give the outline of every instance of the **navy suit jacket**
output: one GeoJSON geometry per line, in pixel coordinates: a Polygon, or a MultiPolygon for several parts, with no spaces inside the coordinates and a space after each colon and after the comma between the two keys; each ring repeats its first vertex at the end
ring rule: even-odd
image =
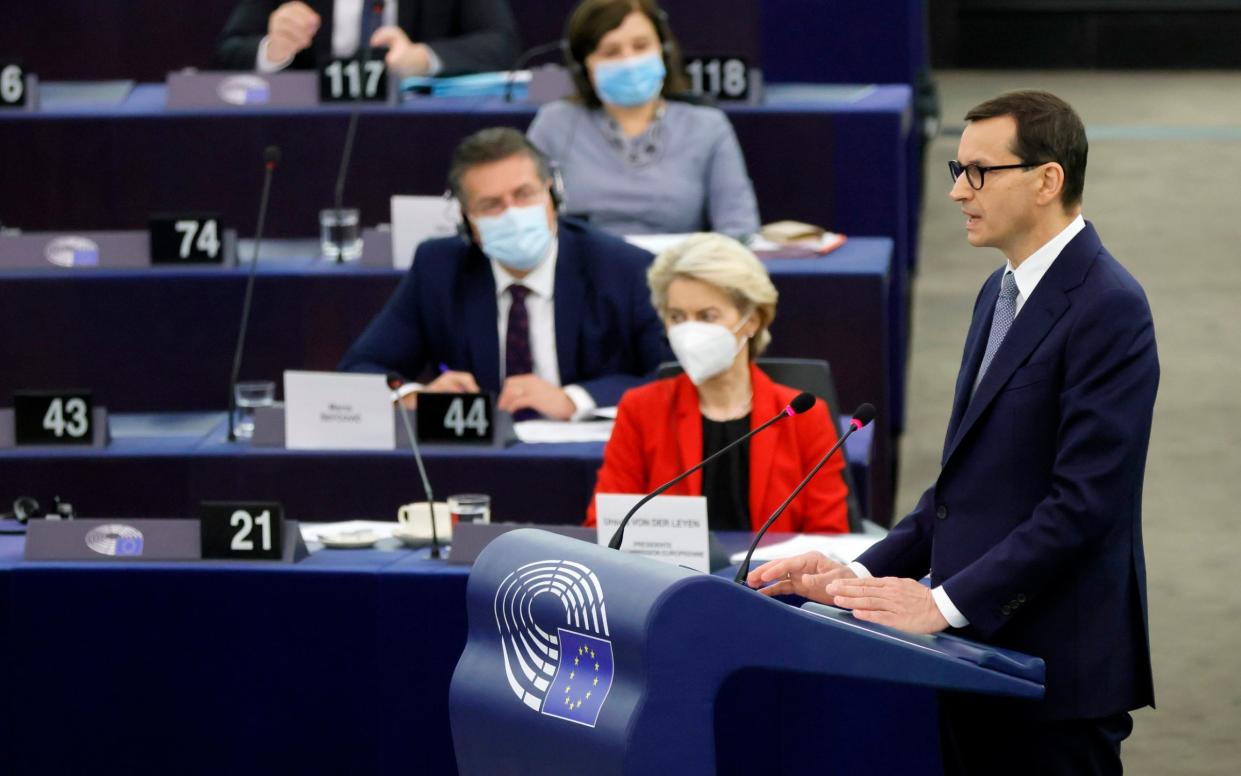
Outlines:
{"type": "Polygon", "coordinates": [[[1143,478],[1159,372],[1152,318],[1142,287],[1103,247],[1089,222],[1055,260],[1024,305],[971,400],[970,393],[986,346],[1003,267],[990,276],[977,298],[966,344],[938,477],[913,510],[888,536],[857,559],[877,576],[921,577],[929,572],[971,624],[961,635],[1042,657],[1047,668],[1045,700],[1018,712],[1045,719],[1094,718],[1153,704],[1144,555],[1140,521],[1143,478]]]}
{"type": "MultiPolygon", "coordinates": [[[[555,270],[554,309],[557,360],[562,385],[577,384],[586,390],[599,406],[615,406],[623,392],[651,377],[660,363],[670,357],[662,326],[650,302],[645,272],[652,255],[619,239],[570,220],[559,221],[559,245],[555,270]]],[[[339,369],[357,372],[397,372],[412,380],[443,364],[452,370],[472,373],[482,390],[497,393],[501,388],[496,285],[489,260],[478,247],[456,237],[428,240],[419,246],[412,266],[384,308],[344,356],[339,369]]]]}

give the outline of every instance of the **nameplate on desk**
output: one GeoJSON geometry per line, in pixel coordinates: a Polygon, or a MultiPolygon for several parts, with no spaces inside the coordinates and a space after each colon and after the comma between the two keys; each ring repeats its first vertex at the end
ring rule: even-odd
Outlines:
{"type": "MultiPolygon", "coordinates": [[[[255,429],[250,443],[253,448],[286,448],[286,424],[285,407],[282,402],[271,405],[256,407],[254,419],[255,429]]],[[[502,449],[518,441],[514,428],[512,417],[509,413],[497,410],[494,415],[494,429],[490,445],[494,448],[502,449]]],[[[400,408],[394,406],[392,410],[396,445],[397,449],[411,449],[411,443],[400,414],[400,408]]],[[[415,418],[414,423],[416,429],[417,410],[411,410],[410,414],[415,418]]]]}
{"type": "Polygon", "coordinates": [[[107,408],[90,405],[89,392],[71,391],[15,391],[15,408],[0,408],[0,449],[21,445],[25,447],[57,447],[78,445],[102,448],[107,446],[109,437],[107,408]],[[18,423],[19,408],[21,417],[20,438],[18,423]],[[84,398],[85,408],[79,401],[84,398]]]}
{"type": "Polygon", "coordinates": [[[0,269],[87,268],[144,268],[149,266],[149,236],[145,231],[81,232],[25,232],[11,230],[0,233],[0,269]]]}
{"type": "Polygon", "coordinates": [[[22,62],[17,60],[0,58],[0,110],[32,111],[37,109],[37,77],[27,72],[22,62]]]}
{"type": "Polygon", "coordinates": [[[206,108],[249,109],[269,107],[296,108],[315,107],[318,103],[318,90],[317,73],[308,71],[298,71],[263,74],[248,72],[191,71],[170,72],[167,79],[167,107],[171,109],[201,109],[206,108]]]}
{"type": "MultiPolygon", "coordinates": [[[[659,496],[646,503],[631,519],[626,528],[621,549],[627,552],[705,572],[710,572],[710,542],[708,533],[707,504],[704,496],[659,496]]],[[[602,546],[607,546],[624,516],[645,495],[641,494],[602,494],[596,495],[597,541],[602,546]]]]}
{"type": "Polygon", "coordinates": [[[495,436],[495,415],[491,395],[483,393],[448,393],[422,392],[418,395],[418,408],[415,431],[420,442],[433,443],[457,443],[490,444],[495,436]]]}
{"type": "Polygon", "coordinates": [[[365,63],[358,58],[332,60],[319,69],[319,99],[322,104],[363,102],[383,103],[395,100],[395,95],[390,86],[385,60],[387,49],[375,49],[365,63]]]}
{"type": "Polygon", "coordinates": [[[326,449],[391,450],[395,448],[395,427],[391,392],[383,375],[296,371],[291,370],[284,372],[285,419],[285,444],[288,449],[326,449]]]}
{"type": "Polygon", "coordinates": [[[198,521],[173,519],[85,519],[63,520],[35,519],[28,523],[24,558],[28,560],[76,560],[101,562],[136,561],[197,560],[201,557],[198,521]]]}
{"type": "Polygon", "coordinates": [[[276,560],[282,558],[284,534],[287,530],[282,505],[274,502],[201,502],[199,510],[201,556],[205,559],[276,560]]]}
{"type": "Polygon", "coordinates": [[[187,212],[183,213],[155,213],[149,217],[149,234],[150,256],[152,265],[211,264],[235,264],[236,236],[234,231],[223,228],[220,212],[187,212]]]}

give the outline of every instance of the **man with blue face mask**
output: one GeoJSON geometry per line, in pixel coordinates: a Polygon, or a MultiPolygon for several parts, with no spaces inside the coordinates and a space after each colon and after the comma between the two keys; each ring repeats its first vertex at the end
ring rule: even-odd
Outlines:
{"type": "Polygon", "coordinates": [[[557,216],[553,179],[548,163],[520,132],[505,127],[480,131],[463,141],[453,156],[448,186],[460,203],[464,217],[462,237],[429,240],[418,247],[412,267],[388,303],[348,351],[339,368],[359,372],[394,372],[409,380],[425,379],[426,385],[413,383],[406,404],[414,404],[417,390],[453,392],[488,391],[498,396],[497,407],[513,413],[527,411],[563,420],[589,417],[596,407],[614,405],[625,390],[644,381],[668,355],[661,326],[649,301],[644,274],[651,255],[618,239],[557,216]]]}

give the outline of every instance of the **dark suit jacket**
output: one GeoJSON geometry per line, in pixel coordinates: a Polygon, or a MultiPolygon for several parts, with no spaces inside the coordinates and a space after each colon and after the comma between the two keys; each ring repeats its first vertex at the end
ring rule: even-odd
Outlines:
{"type": "Polygon", "coordinates": [[[1153,704],[1144,555],[1140,522],[1143,477],[1159,371],[1153,325],[1145,294],[1134,278],[1105,250],[1089,222],[1053,263],[1022,308],[971,401],[970,393],[986,344],[1003,268],[987,279],[976,302],[959,375],[939,475],[914,509],[884,540],[857,559],[877,576],[932,577],[971,623],[962,635],[1042,657],[1047,667],[1045,700],[1020,712],[1054,720],[1098,717],[1153,704]]]}
{"type": "MultiPolygon", "coordinates": [[[[652,258],[649,253],[577,222],[561,220],[558,231],[559,246],[555,270],[554,313],[558,364],[562,385],[580,384],[601,407],[615,405],[624,391],[647,380],[669,355],[661,324],[650,301],[644,273],[652,258]]],[[[453,370],[471,372],[483,390],[498,393],[501,387],[496,288],[490,262],[478,247],[456,237],[428,240],[419,246],[410,270],[384,308],[344,356],[339,369],[358,372],[397,372],[412,379],[441,364],[453,370]]]]}
{"type": "MultiPolygon", "coordinates": [[[[398,24],[413,41],[428,44],[444,64],[440,76],[510,69],[519,54],[518,37],[515,21],[506,0],[398,0],[398,24]]],[[[259,41],[266,35],[270,14],[282,4],[282,0],[241,0],[226,24],[217,47],[216,64],[226,69],[254,70],[259,41]]],[[[331,40],[333,25],[333,0],[303,0],[321,16],[321,26],[311,46],[297,55],[289,67],[297,69],[314,69],[317,63],[331,60],[331,40]]],[[[369,9],[369,1],[363,5],[369,9]]]]}

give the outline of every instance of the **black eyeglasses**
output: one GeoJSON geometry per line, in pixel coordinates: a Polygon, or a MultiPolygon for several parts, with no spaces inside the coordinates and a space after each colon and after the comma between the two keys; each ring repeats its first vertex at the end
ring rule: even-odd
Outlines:
{"type": "Polygon", "coordinates": [[[1005,165],[983,166],[975,164],[962,165],[956,160],[949,160],[948,164],[951,177],[954,183],[964,173],[970,186],[975,190],[979,190],[983,187],[985,180],[985,174],[989,172],[1011,169],[1026,169],[1040,166],[1045,163],[1022,163],[1005,165]]]}

